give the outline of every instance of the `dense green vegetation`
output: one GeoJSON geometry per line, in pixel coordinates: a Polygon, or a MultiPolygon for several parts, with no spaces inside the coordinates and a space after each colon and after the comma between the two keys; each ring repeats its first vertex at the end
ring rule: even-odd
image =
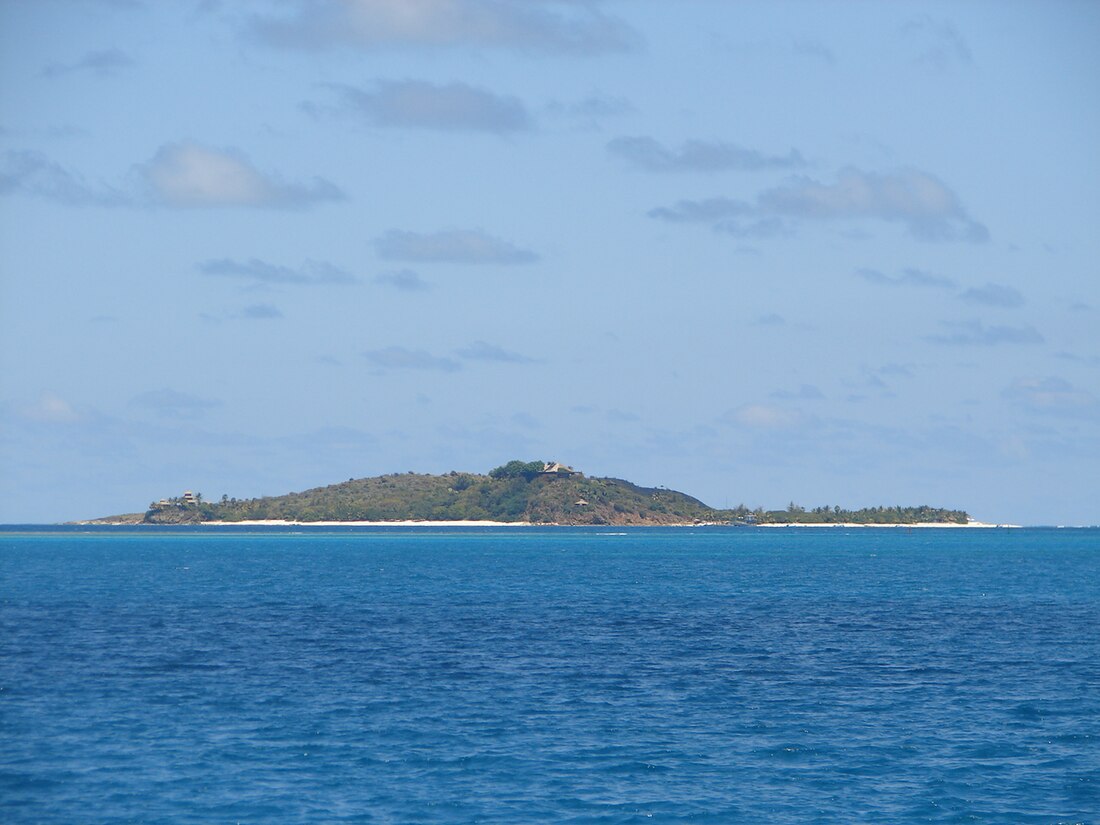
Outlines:
{"type": "Polygon", "coordinates": [[[875,507],[852,510],[843,509],[838,506],[823,506],[808,510],[791,502],[786,510],[736,512],[734,521],[764,524],[838,524],[849,523],[873,525],[877,524],[968,523],[969,517],[965,511],[922,506],[914,507],[875,507]]]}
{"type": "Polygon", "coordinates": [[[507,479],[522,478],[530,480],[542,473],[546,465],[540,461],[524,462],[517,460],[512,460],[506,464],[489,471],[489,477],[495,479],[507,479]]]}
{"type": "Polygon", "coordinates": [[[484,521],[548,523],[574,525],[647,525],[707,523],[760,524],[814,523],[905,524],[950,522],[966,524],[968,517],[964,511],[922,507],[877,507],[851,511],[835,507],[802,508],[792,502],[786,510],[750,510],[743,505],[731,510],[716,510],[686,494],[663,488],[644,488],[620,479],[587,477],[568,468],[536,462],[510,461],[485,475],[455,472],[439,475],[409,473],[357,479],[286,495],[246,499],[223,497],[217,502],[204,501],[200,494],[154,502],[142,517],[116,517],[104,521],[140,521],[164,524],[196,523],[205,521],[234,522],[258,520],[315,521],[484,521]]]}
{"type": "Polygon", "coordinates": [[[174,500],[151,506],[144,519],[147,523],[189,523],[207,521],[287,520],[292,521],[396,521],[400,520],[525,522],[571,524],[675,524],[714,519],[715,511],[690,496],[666,489],[644,488],[619,479],[586,477],[579,473],[544,473],[544,463],[512,461],[484,475],[454,472],[442,475],[406,473],[359,479],[281,496],[246,499],[223,498],[219,503],[174,500]]]}

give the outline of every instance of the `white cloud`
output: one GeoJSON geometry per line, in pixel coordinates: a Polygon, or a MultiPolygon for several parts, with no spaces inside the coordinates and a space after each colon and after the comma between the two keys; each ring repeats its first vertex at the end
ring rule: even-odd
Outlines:
{"type": "Polygon", "coordinates": [[[314,261],[307,261],[297,268],[273,264],[254,258],[244,261],[223,258],[208,260],[198,265],[199,271],[206,275],[246,279],[259,283],[297,285],[335,285],[355,283],[355,278],[347,272],[329,263],[314,261]]]}
{"type": "Polygon", "coordinates": [[[75,72],[88,72],[103,76],[109,75],[133,65],[133,60],[126,54],[117,48],[89,52],[77,60],[71,63],[52,63],[46,66],[42,71],[43,76],[52,78],[75,72]]]}
{"type": "Polygon", "coordinates": [[[101,183],[92,183],[39,153],[24,151],[6,151],[0,174],[0,194],[20,194],[39,197],[72,206],[140,206],[196,207],[237,206],[286,208],[301,207],[317,202],[342,199],[344,195],[334,184],[317,177],[310,184],[289,183],[255,168],[242,153],[232,150],[218,150],[192,143],[179,143],[162,146],[150,161],[134,167],[126,187],[119,188],[101,183]]]}
{"type": "Polygon", "coordinates": [[[376,252],[384,259],[423,262],[443,262],[467,264],[499,264],[503,265],[531,263],[539,259],[536,254],[489,235],[479,230],[453,230],[430,233],[390,230],[375,241],[376,252]]]}
{"type": "Polygon", "coordinates": [[[939,344],[961,346],[992,346],[1002,344],[1038,344],[1044,341],[1043,337],[1032,325],[1012,326],[996,325],[986,326],[979,321],[965,321],[961,322],[943,321],[940,325],[947,330],[942,334],[926,336],[926,340],[939,344]]]}
{"type": "Polygon", "coordinates": [[[333,87],[341,96],[346,109],[363,116],[376,126],[394,128],[411,128],[444,131],[482,131],[500,134],[528,130],[533,126],[530,116],[520,99],[512,96],[499,95],[484,89],[457,82],[443,85],[414,80],[378,81],[370,90],[340,85],[333,87]]]}
{"type": "Polygon", "coordinates": [[[1057,376],[1018,378],[1002,392],[1004,398],[1033,412],[1067,415],[1081,415],[1092,416],[1100,412],[1100,401],[1091,393],[1076,388],[1069,381],[1057,376]]]}
{"type": "Polygon", "coordinates": [[[1017,290],[1011,287],[988,282],[985,286],[967,289],[960,296],[963,300],[971,303],[994,307],[1013,308],[1022,306],[1025,302],[1023,295],[1017,290]]]}
{"type": "Polygon", "coordinates": [[[460,357],[468,360],[485,361],[503,363],[533,363],[534,359],[515,352],[506,350],[499,346],[481,341],[476,341],[469,346],[459,350],[455,353],[460,357]]]}
{"type": "Polygon", "coordinates": [[[817,386],[808,384],[801,384],[798,390],[778,390],[771,393],[771,397],[783,400],[823,400],[825,396],[817,386]]]}
{"type": "Polygon", "coordinates": [[[334,184],[319,178],[307,185],[284,182],[276,176],[263,173],[255,168],[243,154],[234,150],[213,149],[193,143],[179,143],[164,145],[150,161],[137,168],[139,178],[146,184],[151,198],[156,202],[171,207],[206,207],[229,206],[264,207],[299,207],[322,201],[343,199],[343,195],[334,184]]]}
{"type": "Polygon", "coordinates": [[[942,70],[955,63],[970,64],[972,60],[971,50],[961,33],[947,20],[935,20],[927,14],[908,21],[901,29],[902,36],[916,46],[918,51],[914,59],[917,63],[929,65],[942,70]]]}
{"type": "Polygon", "coordinates": [[[0,171],[0,194],[22,194],[54,201],[73,206],[124,206],[133,204],[133,198],[121,190],[102,184],[90,183],[78,174],[67,169],[39,153],[27,151],[9,151],[4,154],[3,167],[0,171]]]}
{"type": "Polygon", "coordinates": [[[1071,362],[1085,365],[1093,367],[1100,367],[1100,356],[1088,356],[1077,353],[1065,351],[1059,351],[1054,353],[1054,357],[1071,362]]]}
{"type": "Polygon", "coordinates": [[[793,52],[798,55],[809,57],[822,62],[830,66],[835,65],[837,61],[834,53],[825,44],[818,40],[812,39],[800,39],[793,44],[793,52]]]}
{"type": "Polygon", "coordinates": [[[555,101],[547,105],[546,110],[550,114],[571,116],[582,120],[594,125],[604,118],[620,116],[635,112],[635,108],[626,98],[600,94],[594,94],[577,101],[569,102],[555,101]]]}
{"type": "Polygon", "coordinates": [[[727,142],[691,140],[687,141],[677,150],[667,148],[651,137],[619,137],[609,142],[606,147],[608,152],[629,162],[646,171],[655,172],[707,172],[727,170],[752,171],[802,168],[807,164],[798,151],[792,149],[785,155],[766,155],[756,150],[744,148],[727,142]]]}
{"type": "Polygon", "coordinates": [[[264,303],[246,306],[237,317],[248,320],[271,320],[283,318],[282,312],[273,305],[264,303]]]}
{"type": "Polygon", "coordinates": [[[748,239],[764,239],[790,236],[794,234],[794,230],[787,221],[773,217],[747,221],[737,220],[725,220],[717,222],[712,227],[714,231],[737,238],[748,239]]]}
{"type": "Polygon", "coordinates": [[[364,352],[365,357],[372,365],[385,369],[405,369],[453,372],[461,369],[461,364],[449,358],[435,356],[423,350],[411,350],[403,347],[391,346],[391,347],[364,352]]]}
{"type": "Polygon", "coordinates": [[[887,275],[877,270],[865,268],[855,271],[858,276],[872,283],[887,286],[908,286],[921,287],[952,288],[956,285],[952,279],[913,268],[906,268],[898,275],[887,275]]]}
{"type": "Polygon", "coordinates": [[[783,326],[787,323],[785,318],[776,313],[769,313],[757,317],[752,323],[757,326],[783,326]]]}
{"type": "Polygon", "coordinates": [[[23,418],[33,421],[48,423],[71,423],[80,420],[82,416],[65,400],[52,392],[43,391],[36,403],[24,405],[18,409],[23,418]]]}
{"type": "Polygon", "coordinates": [[[671,207],[660,207],[649,211],[648,216],[674,222],[702,222],[707,223],[741,217],[751,217],[758,214],[757,207],[746,201],[720,197],[697,200],[681,200],[671,207]]]}
{"type": "Polygon", "coordinates": [[[374,278],[374,282],[405,291],[423,291],[431,289],[431,285],[420,277],[417,272],[407,269],[401,269],[380,274],[374,278]]]}
{"type": "Polygon", "coordinates": [[[791,429],[800,426],[805,420],[803,415],[799,411],[777,406],[762,404],[745,404],[731,411],[725,416],[726,420],[747,428],[772,430],[779,429],[791,429]]]}
{"type": "Polygon", "coordinates": [[[593,0],[385,0],[299,0],[290,4],[294,11],[286,17],[252,17],[249,32],[272,46],[301,49],[318,49],[336,47],[371,49],[387,47],[453,47],[504,48],[528,52],[571,54],[597,54],[633,48],[638,36],[622,21],[601,12],[593,0]]]}
{"type": "Polygon", "coordinates": [[[208,399],[166,388],[144,392],[136,396],[128,403],[132,406],[150,411],[159,417],[186,420],[198,419],[210,409],[218,406],[221,402],[208,399]]]}
{"type": "Polygon", "coordinates": [[[970,217],[954,192],[932,175],[914,170],[907,170],[889,174],[866,172],[850,167],[841,171],[834,182],[824,183],[801,175],[788,183],[759,193],[754,202],[720,197],[698,200],[682,200],[673,206],[651,210],[648,216],[668,221],[712,223],[713,228],[738,236],[751,235],[758,237],[787,234],[789,230],[785,222],[871,219],[903,224],[917,240],[982,242],[988,239],[988,230],[970,217]]]}
{"type": "Polygon", "coordinates": [[[969,218],[956,195],[934,176],[913,169],[892,174],[869,173],[850,167],[841,171],[834,183],[822,183],[802,176],[789,184],[762,192],[757,201],[763,211],[794,218],[824,220],[869,218],[902,223],[918,240],[958,240],[977,242],[988,240],[987,228],[969,218]]]}

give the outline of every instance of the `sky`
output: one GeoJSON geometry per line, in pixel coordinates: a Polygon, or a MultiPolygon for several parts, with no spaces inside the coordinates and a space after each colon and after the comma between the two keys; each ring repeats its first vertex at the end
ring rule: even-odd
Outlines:
{"type": "Polygon", "coordinates": [[[927,505],[964,509],[981,521],[1027,524],[1100,524],[1100,4],[1092,2],[720,2],[716,0],[205,0],[0,0],[0,523],[52,522],[143,510],[150,501],[194,489],[209,499],[277,494],[388,472],[486,471],[511,459],[563,461],[587,473],[682,490],[715,507],[927,505]]]}

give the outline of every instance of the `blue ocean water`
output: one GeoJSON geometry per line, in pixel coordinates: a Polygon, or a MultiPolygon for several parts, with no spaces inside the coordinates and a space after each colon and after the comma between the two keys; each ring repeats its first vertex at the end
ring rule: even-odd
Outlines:
{"type": "Polygon", "coordinates": [[[122,529],[26,531],[0,529],[0,821],[7,823],[531,823],[803,823],[1100,823],[1100,530],[590,529],[122,529]]]}

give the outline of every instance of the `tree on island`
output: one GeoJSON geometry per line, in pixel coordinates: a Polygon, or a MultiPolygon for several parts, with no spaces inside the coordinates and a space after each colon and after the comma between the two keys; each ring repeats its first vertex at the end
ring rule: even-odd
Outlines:
{"type": "Polygon", "coordinates": [[[542,473],[546,465],[541,461],[524,462],[519,460],[513,460],[490,471],[489,476],[494,479],[524,478],[530,480],[542,473]]]}

